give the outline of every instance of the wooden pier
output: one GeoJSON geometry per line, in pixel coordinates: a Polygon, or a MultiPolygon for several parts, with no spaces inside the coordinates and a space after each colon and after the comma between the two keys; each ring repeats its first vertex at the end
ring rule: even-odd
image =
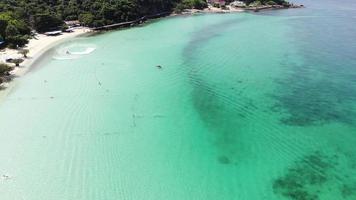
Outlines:
{"type": "Polygon", "coordinates": [[[123,28],[133,26],[138,24],[142,24],[143,23],[149,19],[154,19],[166,16],[170,14],[170,12],[162,12],[164,13],[160,13],[151,15],[144,16],[138,19],[132,21],[117,23],[103,26],[99,27],[95,27],[91,29],[95,31],[106,30],[110,30],[119,28],[123,28]]]}

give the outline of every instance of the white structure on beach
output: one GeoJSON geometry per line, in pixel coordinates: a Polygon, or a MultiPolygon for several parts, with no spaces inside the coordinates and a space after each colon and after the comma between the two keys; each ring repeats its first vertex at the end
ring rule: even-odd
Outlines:
{"type": "Polygon", "coordinates": [[[52,32],[48,32],[44,33],[45,35],[50,36],[56,36],[61,34],[63,32],[61,31],[50,31],[52,32]]]}

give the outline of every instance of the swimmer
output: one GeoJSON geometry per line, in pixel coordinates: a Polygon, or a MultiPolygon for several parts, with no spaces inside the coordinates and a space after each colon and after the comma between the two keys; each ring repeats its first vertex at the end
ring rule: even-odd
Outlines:
{"type": "Polygon", "coordinates": [[[8,180],[12,178],[8,175],[4,174],[3,176],[2,174],[2,178],[5,180],[8,180]]]}

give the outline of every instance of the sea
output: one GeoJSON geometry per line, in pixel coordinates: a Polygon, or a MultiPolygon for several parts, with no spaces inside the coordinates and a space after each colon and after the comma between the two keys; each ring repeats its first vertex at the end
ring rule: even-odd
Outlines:
{"type": "Polygon", "coordinates": [[[293,3],[303,4],[306,8],[222,14],[197,14],[162,18],[136,27],[75,38],[60,44],[47,52],[34,64],[26,75],[15,79],[13,88],[0,102],[0,200],[7,200],[356,200],[356,0],[300,0],[293,3]]]}

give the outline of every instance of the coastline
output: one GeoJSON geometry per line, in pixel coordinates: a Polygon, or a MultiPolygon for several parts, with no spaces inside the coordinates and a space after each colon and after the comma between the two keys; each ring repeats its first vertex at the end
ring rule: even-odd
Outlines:
{"type": "MultiPolygon", "coordinates": [[[[31,69],[33,64],[46,52],[50,49],[59,44],[67,40],[87,34],[91,33],[93,31],[87,27],[77,27],[70,33],[64,33],[60,35],[56,36],[47,36],[43,34],[36,34],[34,38],[30,39],[28,44],[24,47],[29,50],[28,56],[24,60],[19,67],[14,67],[14,69],[10,72],[11,80],[0,84],[1,87],[0,92],[0,101],[8,94],[14,86],[16,81],[13,80],[24,75],[31,69]]],[[[6,58],[22,58],[23,56],[17,52],[19,50],[6,48],[0,51],[0,61],[5,63],[6,58]]]]}
{"type": "MultiPolygon", "coordinates": [[[[57,36],[49,36],[42,34],[36,34],[34,38],[30,39],[28,44],[24,47],[29,50],[28,56],[24,60],[19,67],[15,67],[10,73],[11,80],[0,84],[0,101],[11,92],[11,90],[14,86],[16,81],[12,80],[24,75],[31,69],[33,64],[46,52],[50,49],[59,44],[67,40],[80,36],[91,33],[96,32],[96,30],[88,27],[81,26],[73,29],[73,32],[67,33],[63,33],[57,36]]],[[[274,10],[296,8],[303,8],[303,5],[293,5],[290,7],[262,6],[259,7],[241,8],[231,6],[227,6],[227,9],[224,9],[211,6],[202,10],[196,9],[187,9],[180,13],[172,13],[166,16],[178,16],[182,15],[203,14],[214,14],[250,12],[256,12],[264,10],[274,10]]],[[[0,62],[5,62],[6,58],[23,58],[22,54],[19,54],[18,50],[6,48],[0,51],[0,62]]]]}
{"type": "Polygon", "coordinates": [[[268,10],[276,10],[287,9],[304,8],[304,5],[298,5],[292,4],[288,7],[287,7],[279,5],[264,5],[252,7],[235,7],[230,5],[226,6],[226,9],[225,9],[214,7],[210,5],[206,8],[201,10],[199,9],[185,9],[183,12],[179,13],[173,13],[169,16],[175,16],[184,15],[195,14],[204,13],[202,14],[215,13],[230,13],[249,12],[256,12],[268,10]]]}

